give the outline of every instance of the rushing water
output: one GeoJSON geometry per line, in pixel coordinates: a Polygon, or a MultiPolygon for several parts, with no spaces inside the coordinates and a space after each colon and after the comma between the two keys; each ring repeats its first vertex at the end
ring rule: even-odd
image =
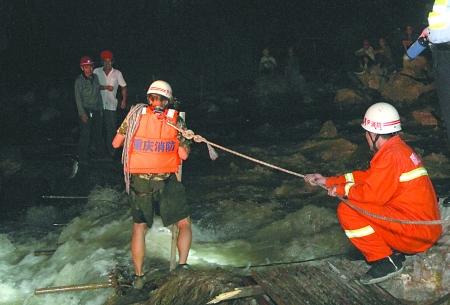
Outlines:
{"type": "MultiPolygon", "coordinates": [[[[120,162],[94,162],[88,171],[82,169],[72,178],[72,159],[64,155],[60,145],[42,145],[41,155],[25,147],[20,150],[22,157],[19,179],[6,181],[2,205],[5,208],[0,229],[0,304],[10,305],[103,304],[113,293],[112,289],[54,294],[33,295],[36,288],[103,282],[108,280],[108,273],[118,265],[132,273],[130,253],[131,218],[128,211],[127,197],[124,193],[120,162]],[[42,200],[42,195],[53,194],[88,196],[77,200],[42,200]],[[36,255],[38,250],[53,250],[47,255],[36,255]],[[52,157],[49,156],[48,148],[52,148],[52,157]],[[54,226],[57,222],[65,226],[54,226]]],[[[220,157],[215,161],[209,160],[206,146],[194,145],[190,160],[184,164],[183,177],[192,211],[193,229],[193,242],[188,262],[194,267],[229,266],[237,267],[304,260],[349,252],[350,247],[335,217],[336,200],[328,197],[323,191],[306,186],[301,179],[284,174],[219,151],[220,157]]],[[[225,126],[221,121],[206,122],[200,117],[191,116],[191,128],[209,139],[265,161],[302,173],[318,171],[327,174],[340,172],[367,164],[369,156],[359,152],[367,150],[360,133],[359,124],[343,118],[341,113],[332,113],[333,108],[304,106],[305,113],[286,114],[289,120],[283,121],[283,113],[275,111],[259,118],[254,114],[237,118],[235,113],[228,109],[225,126]],[[339,122],[339,139],[321,139],[316,136],[324,119],[330,117],[339,122]],[[307,113],[314,113],[313,118],[305,119],[307,113]]],[[[168,269],[171,239],[170,231],[162,226],[158,217],[146,237],[147,252],[145,265],[147,270],[154,268],[168,269]]],[[[447,163],[432,155],[427,161],[439,194],[448,192],[447,163]]],[[[410,142],[425,156],[440,149],[435,144],[442,135],[435,130],[429,134],[425,129],[422,136],[410,142]]]]}

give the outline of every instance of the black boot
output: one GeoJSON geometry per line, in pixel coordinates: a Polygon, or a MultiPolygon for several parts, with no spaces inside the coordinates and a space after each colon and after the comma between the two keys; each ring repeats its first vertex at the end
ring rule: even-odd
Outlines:
{"type": "Polygon", "coordinates": [[[376,261],[372,265],[372,266],[360,279],[361,283],[366,285],[378,283],[390,278],[398,274],[403,270],[403,266],[402,262],[404,259],[404,255],[401,254],[397,255],[392,255],[376,261]]]}

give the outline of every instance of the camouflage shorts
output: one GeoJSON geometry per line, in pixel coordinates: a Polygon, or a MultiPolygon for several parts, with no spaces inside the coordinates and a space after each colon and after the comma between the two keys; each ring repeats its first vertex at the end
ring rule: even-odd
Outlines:
{"type": "Polygon", "coordinates": [[[189,216],[190,212],[186,198],[185,189],[181,182],[178,182],[174,174],[165,180],[155,180],[142,178],[138,175],[131,175],[130,198],[131,214],[135,223],[145,223],[151,228],[153,219],[155,213],[160,215],[164,226],[168,226],[177,222],[189,216]]]}

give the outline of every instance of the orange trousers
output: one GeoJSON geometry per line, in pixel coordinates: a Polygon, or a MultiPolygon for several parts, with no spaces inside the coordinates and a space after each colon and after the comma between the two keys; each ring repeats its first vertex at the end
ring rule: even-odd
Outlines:
{"type": "MultiPolygon", "coordinates": [[[[338,219],[347,236],[355,247],[360,250],[368,262],[375,261],[391,255],[394,250],[407,254],[412,254],[425,251],[431,247],[440,237],[442,230],[441,225],[427,225],[405,224],[394,222],[390,222],[363,215],[354,210],[346,204],[342,202],[338,205],[337,213],[338,219]]],[[[396,219],[407,219],[404,214],[389,207],[375,206],[370,206],[370,212],[376,214],[396,219]]]]}

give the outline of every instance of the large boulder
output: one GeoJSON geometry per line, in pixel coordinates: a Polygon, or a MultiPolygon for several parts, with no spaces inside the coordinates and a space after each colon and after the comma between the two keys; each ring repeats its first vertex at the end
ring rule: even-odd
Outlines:
{"type": "Polygon", "coordinates": [[[338,135],[336,127],[333,122],[334,121],[328,120],[330,121],[327,121],[323,124],[321,129],[319,133],[319,137],[324,138],[336,138],[338,135]]]}
{"type": "Polygon", "coordinates": [[[390,79],[385,85],[381,93],[383,97],[389,100],[408,103],[412,103],[416,101],[422,94],[434,89],[434,85],[426,85],[421,82],[416,80],[410,75],[409,71],[404,70],[400,72],[393,75],[390,79]]]}
{"type": "Polygon", "coordinates": [[[358,79],[362,82],[365,87],[375,90],[381,90],[383,87],[385,82],[385,78],[383,74],[384,71],[381,69],[379,65],[375,65],[369,70],[357,75],[358,79]]]}
{"type": "Polygon", "coordinates": [[[404,58],[403,69],[399,72],[392,75],[381,91],[383,97],[389,100],[401,102],[411,103],[417,100],[421,95],[434,89],[434,84],[427,84],[428,80],[428,76],[429,64],[425,57],[419,57],[412,61],[404,58]]]}
{"type": "Polygon", "coordinates": [[[416,122],[420,125],[425,126],[429,126],[434,127],[438,126],[438,121],[434,115],[432,114],[432,110],[431,110],[427,108],[426,109],[414,110],[411,114],[415,122],[416,122]]]}
{"type": "Polygon", "coordinates": [[[342,106],[347,105],[359,104],[364,102],[364,101],[363,97],[354,90],[348,88],[345,88],[337,90],[334,100],[335,103],[342,106]]]}

